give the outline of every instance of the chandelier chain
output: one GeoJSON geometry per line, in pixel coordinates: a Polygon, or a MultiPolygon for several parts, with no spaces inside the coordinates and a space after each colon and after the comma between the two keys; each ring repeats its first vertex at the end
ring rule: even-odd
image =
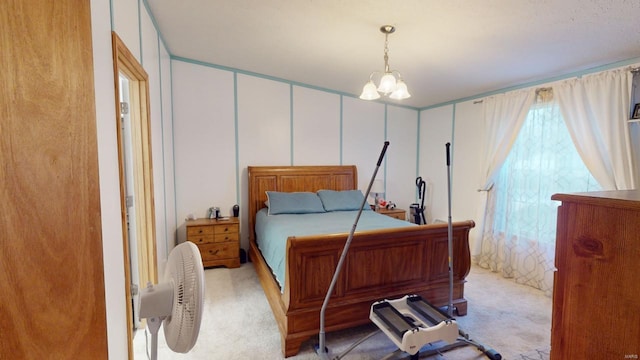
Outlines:
{"type": "Polygon", "coordinates": [[[388,60],[388,33],[385,33],[385,38],[384,55],[385,73],[389,73],[390,72],[390,68],[388,60]]]}

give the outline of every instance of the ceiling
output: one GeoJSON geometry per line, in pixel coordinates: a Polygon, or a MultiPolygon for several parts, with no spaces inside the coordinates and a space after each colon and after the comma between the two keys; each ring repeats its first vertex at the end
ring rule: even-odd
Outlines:
{"type": "Polygon", "coordinates": [[[174,56],[276,78],[348,94],[359,95],[371,72],[383,70],[384,35],[378,29],[387,23],[396,27],[395,33],[389,35],[389,61],[392,69],[400,71],[412,95],[409,99],[389,102],[420,108],[595,68],[640,57],[640,1],[634,0],[292,0],[147,0],[169,52],[174,56]]]}

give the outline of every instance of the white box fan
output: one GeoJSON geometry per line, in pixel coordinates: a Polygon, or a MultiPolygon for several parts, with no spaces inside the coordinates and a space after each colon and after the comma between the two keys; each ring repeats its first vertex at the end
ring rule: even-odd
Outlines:
{"type": "Polygon", "coordinates": [[[167,344],[173,352],[186,353],[190,351],[196,343],[200,327],[203,309],[204,279],[204,271],[200,253],[196,245],[188,241],[175,247],[170,253],[162,282],[154,286],[150,284],[141,291],[139,313],[141,318],[147,318],[147,326],[152,335],[151,352],[151,360],[157,360],[158,334],[159,329],[162,324],[167,344]]]}

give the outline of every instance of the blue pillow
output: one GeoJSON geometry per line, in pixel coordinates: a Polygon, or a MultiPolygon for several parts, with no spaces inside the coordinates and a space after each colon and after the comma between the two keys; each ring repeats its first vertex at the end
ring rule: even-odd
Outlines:
{"type": "Polygon", "coordinates": [[[268,205],[268,215],[287,214],[321,213],[325,211],[320,198],[315,193],[307,192],[293,192],[289,193],[285,192],[267,191],[268,205]]]}
{"type": "MultiPolygon", "coordinates": [[[[348,211],[359,210],[362,205],[364,200],[364,196],[360,190],[346,190],[342,191],[328,190],[319,190],[317,193],[321,201],[324,208],[327,212],[332,211],[348,211]]],[[[364,210],[370,210],[370,205],[365,204],[364,210]]]]}

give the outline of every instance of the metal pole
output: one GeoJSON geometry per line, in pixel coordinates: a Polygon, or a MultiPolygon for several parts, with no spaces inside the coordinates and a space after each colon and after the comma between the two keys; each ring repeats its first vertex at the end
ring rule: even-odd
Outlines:
{"type": "Polygon", "coordinates": [[[448,310],[447,312],[450,317],[452,317],[453,311],[453,243],[452,228],[451,205],[451,182],[450,173],[451,175],[450,166],[450,143],[446,143],[446,157],[447,173],[448,195],[448,259],[449,281],[449,297],[448,310]]]}
{"type": "Polygon", "coordinates": [[[327,358],[328,352],[325,345],[325,314],[328,303],[340,273],[349,248],[360,217],[364,207],[367,202],[366,200],[370,192],[371,188],[383,159],[390,142],[386,141],[385,142],[374,171],[368,186],[362,203],[341,254],[328,290],[321,308],[320,317],[319,343],[317,352],[323,359],[327,358]]]}

